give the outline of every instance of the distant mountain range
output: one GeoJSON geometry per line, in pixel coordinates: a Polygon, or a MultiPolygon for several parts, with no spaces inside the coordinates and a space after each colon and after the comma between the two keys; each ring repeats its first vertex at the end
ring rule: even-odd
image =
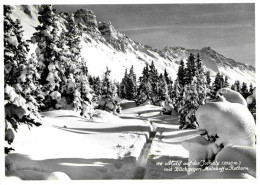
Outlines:
{"type": "MultiPolygon", "coordinates": [[[[163,72],[165,68],[169,73],[172,79],[175,80],[179,64],[181,60],[186,61],[190,53],[200,54],[205,70],[210,70],[212,79],[219,72],[224,75],[229,77],[230,84],[237,80],[255,85],[255,68],[252,66],[237,62],[220,54],[208,46],[201,49],[187,49],[180,47],[166,47],[162,50],[154,49],[148,46],[135,41],[123,34],[117,31],[110,22],[98,22],[94,13],[90,10],[80,9],[73,14],[76,22],[80,24],[81,29],[83,30],[82,41],[82,55],[85,59],[88,65],[89,73],[96,76],[101,76],[105,70],[107,65],[111,72],[112,78],[118,81],[122,79],[125,69],[129,69],[133,65],[138,78],[140,75],[144,67],[147,63],[149,64],[153,61],[159,72],[163,72]]],[[[29,39],[35,31],[35,28],[39,23],[37,19],[40,6],[32,6],[22,5],[17,7],[16,5],[11,18],[20,19],[25,31],[24,35],[26,39],[29,39]]],[[[57,13],[60,26],[66,23],[67,13],[57,13]]],[[[34,52],[36,46],[31,44],[31,52],[34,52]]]]}

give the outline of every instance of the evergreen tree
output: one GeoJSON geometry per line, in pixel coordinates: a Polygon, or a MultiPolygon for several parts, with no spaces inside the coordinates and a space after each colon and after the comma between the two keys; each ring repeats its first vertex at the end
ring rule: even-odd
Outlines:
{"type": "Polygon", "coordinates": [[[96,95],[100,96],[102,93],[102,89],[101,91],[102,85],[101,81],[99,77],[100,76],[96,77],[91,78],[93,79],[93,82],[91,86],[92,86],[92,88],[96,95]]]}
{"type": "Polygon", "coordinates": [[[195,71],[195,75],[202,74],[202,73],[204,70],[202,66],[202,62],[199,54],[198,52],[197,57],[195,61],[196,70],[195,71]]]}
{"type": "Polygon", "coordinates": [[[197,85],[195,82],[195,78],[191,83],[190,85],[185,86],[184,91],[183,100],[181,103],[181,105],[178,111],[180,115],[180,128],[184,129],[185,128],[196,128],[195,121],[196,121],[195,112],[199,105],[197,101],[199,99],[197,91],[197,85]]]}
{"type": "Polygon", "coordinates": [[[182,92],[183,94],[183,88],[179,83],[178,77],[175,81],[173,88],[172,94],[173,102],[175,110],[176,111],[178,112],[178,110],[180,107],[180,103],[183,99],[182,92]]]}
{"type": "Polygon", "coordinates": [[[102,90],[102,96],[108,97],[106,96],[111,96],[113,91],[112,90],[112,82],[110,78],[110,75],[111,71],[107,68],[109,67],[107,67],[105,72],[103,76],[102,85],[101,92],[102,90]]]}
{"type": "Polygon", "coordinates": [[[183,60],[181,60],[178,70],[177,75],[177,77],[179,85],[181,85],[183,88],[185,84],[185,79],[186,75],[185,68],[183,60]]]}
{"type": "MultiPolygon", "coordinates": [[[[180,114],[180,124],[181,124],[180,128],[196,128],[198,125],[196,121],[195,113],[199,106],[203,105],[209,92],[209,87],[202,64],[199,53],[196,59],[189,59],[190,61],[195,60],[195,65],[196,67],[194,73],[195,74],[192,78],[192,79],[191,83],[185,85],[183,91],[183,97],[179,98],[176,102],[176,98],[175,99],[175,103],[176,103],[175,108],[180,114]]],[[[188,71],[186,74],[190,73],[191,75],[192,68],[187,67],[186,70],[188,71]]],[[[175,91],[180,95],[179,90],[175,91]]],[[[176,82],[178,82],[177,79],[176,82]]],[[[178,85],[178,83],[175,84],[178,85]]],[[[188,65],[191,66],[193,65],[188,65]]]]}
{"type": "Polygon", "coordinates": [[[109,112],[113,112],[115,114],[119,113],[121,109],[120,108],[120,99],[118,96],[118,91],[119,91],[117,87],[118,85],[118,83],[112,82],[110,74],[111,72],[107,67],[102,79],[101,84],[101,95],[99,103],[99,108],[105,110],[109,112]]]}
{"type": "Polygon", "coordinates": [[[126,79],[126,98],[130,100],[134,100],[136,97],[137,93],[137,89],[136,76],[134,72],[133,65],[130,69],[130,71],[126,79]]]}
{"type": "Polygon", "coordinates": [[[123,78],[120,84],[120,88],[119,86],[120,90],[119,89],[120,94],[121,99],[122,98],[126,98],[126,93],[127,89],[126,91],[127,82],[128,74],[127,73],[127,69],[125,69],[125,73],[123,78]]]}
{"type": "Polygon", "coordinates": [[[72,15],[63,15],[68,20],[64,22],[66,29],[58,26],[59,22],[59,15],[57,15],[54,9],[49,5],[42,5],[38,19],[41,24],[36,27],[37,32],[33,34],[31,40],[33,43],[37,43],[38,48],[36,50],[38,64],[38,69],[41,75],[40,82],[43,85],[42,90],[42,94],[45,96],[44,101],[44,109],[48,109],[52,107],[56,108],[58,102],[61,101],[61,97],[65,98],[65,102],[69,105],[72,105],[73,109],[85,116],[90,117],[83,110],[85,105],[89,107],[92,106],[92,90],[90,87],[87,67],[86,62],[80,53],[81,51],[80,40],[81,32],[75,23],[72,15]]]}
{"type": "Polygon", "coordinates": [[[206,74],[206,78],[208,89],[210,87],[211,81],[210,75],[210,71],[207,71],[206,74]]]}
{"type": "Polygon", "coordinates": [[[61,70],[67,66],[60,66],[61,60],[63,57],[61,50],[64,49],[58,47],[63,39],[61,38],[62,32],[57,24],[57,18],[53,9],[51,5],[42,5],[39,13],[38,19],[41,24],[36,27],[36,31],[30,41],[37,44],[36,55],[38,63],[37,68],[40,76],[39,83],[42,84],[41,93],[44,97],[43,104],[44,102],[44,109],[47,109],[51,107],[54,107],[58,100],[54,98],[53,94],[56,94],[55,97],[60,97],[59,93],[62,77],[61,75],[65,72],[61,70]]]}
{"type": "Polygon", "coordinates": [[[36,98],[36,85],[35,87],[37,71],[34,66],[31,59],[27,60],[28,48],[28,44],[24,41],[23,36],[23,30],[19,20],[13,21],[10,16],[14,7],[8,5],[4,5],[4,69],[5,107],[5,139],[8,145],[5,148],[5,153],[9,153],[13,149],[9,146],[13,141],[19,124],[27,124],[29,127],[35,125],[37,126],[42,125],[37,121],[41,118],[38,112],[38,107],[39,105],[35,98],[36,98]]]}
{"type": "Polygon", "coordinates": [[[246,99],[250,94],[248,90],[247,84],[244,82],[242,84],[241,91],[241,95],[246,99]]]}
{"type": "Polygon", "coordinates": [[[235,91],[235,85],[233,83],[231,86],[231,89],[235,91]]]}
{"type": "Polygon", "coordinates": [[[126,68],[125,73],[124,78],[123,78],[121,83],[120,84],[120,94],[121,98],[126,98],[130,100],[134,100],[136,97],[137,93],[137,89],[136,76],[134,72],[133,65],[130,69],[129,75],[126,68]]]}
{"type": "Polygon", "coordinates": [[[50,82],[47,79],[49,73],[49,69],[52,70],[51,67],[52,68],[56,67],[54,65],[55,59],[58,60],[59,52],[59,48],[55,48],[57,47],[57,42],[60,40],[57,33],[58,29],[57,25],[56,23],[57,19],[51,5],[43,5],[38,13],[39,13],[38,19],[41,24],[36,27],[37,32],[32,35],[34,36],[30,39],[33,43],[37,43],[38,48],[36,49],[37,59],[39,63],[39,65],[38,69],[40,73],[41,77],[40,84],[46,84],[50,82]],[[51,66],[49,67],[48,69],[49,64],[51,66]]]}
{"type": "Polygon", "coordinates": [[[159,100],[164,100],[169,96],[168,93],[168,89],[167,82],[164,76],[165,75],[160,74],[159,78],[159,82],[158,93],[159,100]]]}
{"type": "Polygon", "coordinates": [[[253,87],[252,83],[250,83],[249,90],[250,94],[253,94],[254,87],[253,87]]]}
{"type": "Polygon", "coordinates": [[[234,90],[240,93],[241,93],[241,88],[240,81],[236,80],[238,81],[235,81],[234,86],[234,90]]]}
{"type": "Polygon", "coordinates": [[[149,69],[149,65],[147,64],[144,68],[142,74],[139,78],[138,95],[136,103],[138,105],[143,103],[147,100],[151,98],[152,94],[152,87],[150,81],[149,69]]]}
{"type": "Polygon", "coordinates": [[[169,76],[169,75],[166,69],[164,71],[164,77],[166,81],[168,88],[169,92],[173,91],[172,90],[172,86],[173,82],[169,76]]]}
{"type": "Polygon", "coordinates": [[[159,78],[157,69],[156,69],[153,60],[151,64],[149,67],[149,73],[148,71],[149,76],[148,81],[150,82],[152,89],[152,96],[155,97],[157,96],[158,90],[158,86],[159,78]]]}
{"type": "Polygon", "coordinates": [[[196,67],[195,58],[193,54],[191,53],[188,58],[187,62],[186,73],[185,83],[188,84],[190,84],[192,82],[193,78],[195,75],[196,71],[196,67]]]}
{"type": "Polygon", "coordinates": [[[222,75],[219,73],[218,72],[215,78],[213,89],[213,96],[215,96],[218,90],[219,90],[224,87],[224,80],[223,75],[222,75]]]}
{"type": "Polygon", "coordinates": [[[229,77],[225,76],[224,85],[223,83],[223,88],[229,88],[230,84],[229,86],[228,78],[229,77]]]}

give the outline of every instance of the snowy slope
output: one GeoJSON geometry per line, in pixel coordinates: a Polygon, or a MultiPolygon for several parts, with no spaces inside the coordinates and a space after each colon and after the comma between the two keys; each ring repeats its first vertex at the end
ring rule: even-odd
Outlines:
{"type": "MultiPolygon", "coordinates": [[[[202,48],[201,50],[189,49],[178,47],[166,47],[164,50],[160,51],[132,40],[125,35],[117,31],[110,22],[106,22],[98,23],[93,12],[88,10],[79,10],[74,14],[75,20],[83,26],[84,30],[82,38],[82,55],[86,60],[91,75],[97,76],[101,76],[108,66],[111,71],[111,75],[114,80],[119,81],[122,79],[125,69],[129,69],[133,65],[138,78],[141,74],[144,65],[149,64],[153,61],[160,74],[161,72],[162,74],[165,68],[173,80],[175,80],[180,60],[182,59],[186,61],[190,53],[196,54],[199,52],[202,57],[202,61],[205,68],[211,72],[212,79],[218,71],[219,72],[229,77],[230,84],[237,80],[238,80],[255,85],[255,71],[254,67],[239,63],[236,62],[232,59],[227,58],[208,47],[202,48]]],[[[16,19],[16,18],[20,19],[25,31],[24,35],[27,40],[35,31],[34,27],[38,24],[37,16],[38,6],[16,6],[13,12],[12,18],[16,19]]],[[[35,46],[31,46],[31,52],[35,51],[35,46]]],[[[60,21],[62,25],[62,14],[60,14],[60,21]]]]}

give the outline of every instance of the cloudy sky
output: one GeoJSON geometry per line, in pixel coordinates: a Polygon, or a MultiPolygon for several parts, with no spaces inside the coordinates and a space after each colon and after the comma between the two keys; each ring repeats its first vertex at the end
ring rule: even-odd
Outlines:
{"type": "Polygon", "coordinates": [[[81,8],[85,8],[93,10],[99,21],[111,21],[113,26],[119,31],[136,41],[152,46],[153,48],[162,49],[166,46],[180,46],[191,49],[200,49],[203,47],[208,46],[227,57],[232,58],[239,62],[255,65],[255,34],[254,27],[255,25],[254,4],[151,4],[146,4],[140,5],[128,4],[126,5],[59,5],[53,6],[59,11],[72,13],[81,8]]]}

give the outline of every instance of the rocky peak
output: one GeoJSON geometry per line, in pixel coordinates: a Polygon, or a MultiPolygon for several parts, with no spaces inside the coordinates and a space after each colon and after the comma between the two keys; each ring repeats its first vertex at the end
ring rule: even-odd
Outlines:
{"type": "Polygon", "coordinates": [[[98,32],[98,25],[96,17],[93,11],[86,9],[81,9],[77,11],[74,14],[74,18],[76,23],[78,23],[84,27],[84,30],[91,32],[98,32]]]}
{"type": "Polygon", "coordinates": [[[120,36],[118,32],[117,32],[113,26],[110,21],[106,22],[99,22],[98,27],[99,30],[103,36],[107,41],[112,40],[118,40],[120,36]]]}
{"type": "Polygon", "coordinates": [[[81,23],[87,26],[96,27],[97,27],[97,20],[95,15],[93,11],[86,9],[81,9],[79,10],[74,13],[74,17],[76,21],[81,23]]]}

